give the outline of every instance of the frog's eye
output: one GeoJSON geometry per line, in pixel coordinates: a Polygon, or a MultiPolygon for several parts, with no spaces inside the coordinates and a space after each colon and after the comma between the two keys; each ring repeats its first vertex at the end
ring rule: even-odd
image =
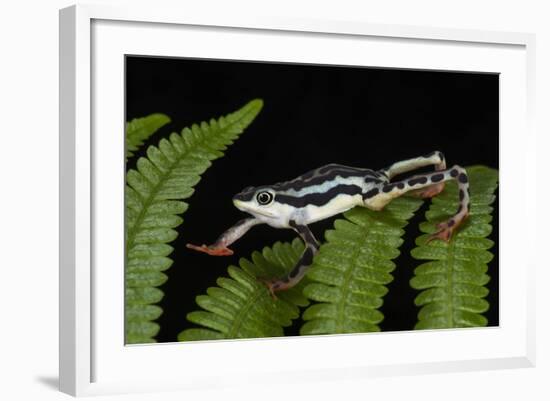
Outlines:
{"type": "Polygon", "coordinates": [[[266,205],[272,202],[273,198],[273,196],[270,192],[264,191],[260,192],[256,195],[257,202],[261,205],[266,205]]]}

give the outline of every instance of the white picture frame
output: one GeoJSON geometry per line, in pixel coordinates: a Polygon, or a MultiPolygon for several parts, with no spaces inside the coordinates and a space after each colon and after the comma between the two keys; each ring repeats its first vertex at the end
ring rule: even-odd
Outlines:
{"type": "Polygon", "coordinates": [[[146,7],[117,8],[101,5],[77,5],[60,11],[60,388],[64,393],[82,395],[194,389],[246,385],[249,379],[261,384],[275,381],[317,380],[488,369],[535,366],[533,260],[520,255],[534,255],[528,238],[520,233],[533,232],[536,212],[528,203],[527,193],[517,187],[534,188],[535,136],[532,126],[534,78],[534,34],[370,24],[366,21],[338,21],[293,19],[235,13],[220,15],[146,7]],[[426,69],[496,72],[501,73],[500,210],[501,326],[493,328],[214,342],[124,346],[123,319],[123,270],[122,245],[124,172],[123,168],[123,54],[224,58],[426,69]],[[379,351],[392,346],[392,355],[379,351]],[[291,368],[283,361],[295,358],[291,368]],[[370,52],[353,52],[364,47],[370,52]]]}

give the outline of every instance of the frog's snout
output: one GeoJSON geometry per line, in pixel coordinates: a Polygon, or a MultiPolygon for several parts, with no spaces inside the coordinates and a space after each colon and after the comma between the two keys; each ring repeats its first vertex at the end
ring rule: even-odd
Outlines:
{"type": "Polygon", "coordinates": [[[235,195],[234,195],[232,199],[234,204],[238,207],[235,202],[237,201],[241,203],[250,201],[253,198],[254,194],[254,188],[252,187],[248,187],[243,190],[235,195]]]}
{"type": "Polygon", "coordinates": [[[236,196],[234,197],[233,198],[233,203],[236,208],[242,211],[244,210],[244,203],[241,199],[240,201],[236,196]]]}

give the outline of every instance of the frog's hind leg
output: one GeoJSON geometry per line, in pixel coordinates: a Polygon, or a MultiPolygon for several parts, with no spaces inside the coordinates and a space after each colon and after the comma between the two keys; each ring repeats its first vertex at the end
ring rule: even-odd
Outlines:
{"type": "MultiPolygon", "coordinates": [[[[386,168],[378,171],[385,175],[390,181],[394,176],[426,166],[434,165],[436,171],[441,171],[446,169],[446,162],[443,153],[439,151],[435,151],[429,154],[415,158],[397,162],[386,168]]],[[[434,184],[420,190],[412,191],[412,195],[424,198],[430,198],[440,193],[444,189],[445,183],[441,181],[440,183],[434,184]]]]}
{"type": "Polygon", "coordinates": [[[467,174],[465,169],[460,166],[456,165],[449,169],[432,173],[418,175],[404,180],[391,183],[385,183],[366,193],[364,197],[364,206],[376,210],[380,210],[393,199],[398,197],[408,192],[422,190],[452,180],[456,180],[459,188],[459,207],[455,214],[448,220],[437,225],[438,231],[430,236],[429,241],[437,238],[445,241],[449,241],[454,230],[468,217],[470,200],[469,191],[469,183],[467,174]]]}

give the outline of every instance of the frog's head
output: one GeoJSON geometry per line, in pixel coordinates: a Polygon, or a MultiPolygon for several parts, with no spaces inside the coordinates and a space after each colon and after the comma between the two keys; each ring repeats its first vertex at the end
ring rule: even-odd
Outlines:
{"type": "Polygon", "coordinates": [[[275,188],[267,186],[259,187],[247,187],[233,197],[233,204],[240,210],[249,213],[261,220],[271,223],[280,222],[288,222],[290,216],[294,209],[283,203],[277,201],[277,192],[275,188]]]}

